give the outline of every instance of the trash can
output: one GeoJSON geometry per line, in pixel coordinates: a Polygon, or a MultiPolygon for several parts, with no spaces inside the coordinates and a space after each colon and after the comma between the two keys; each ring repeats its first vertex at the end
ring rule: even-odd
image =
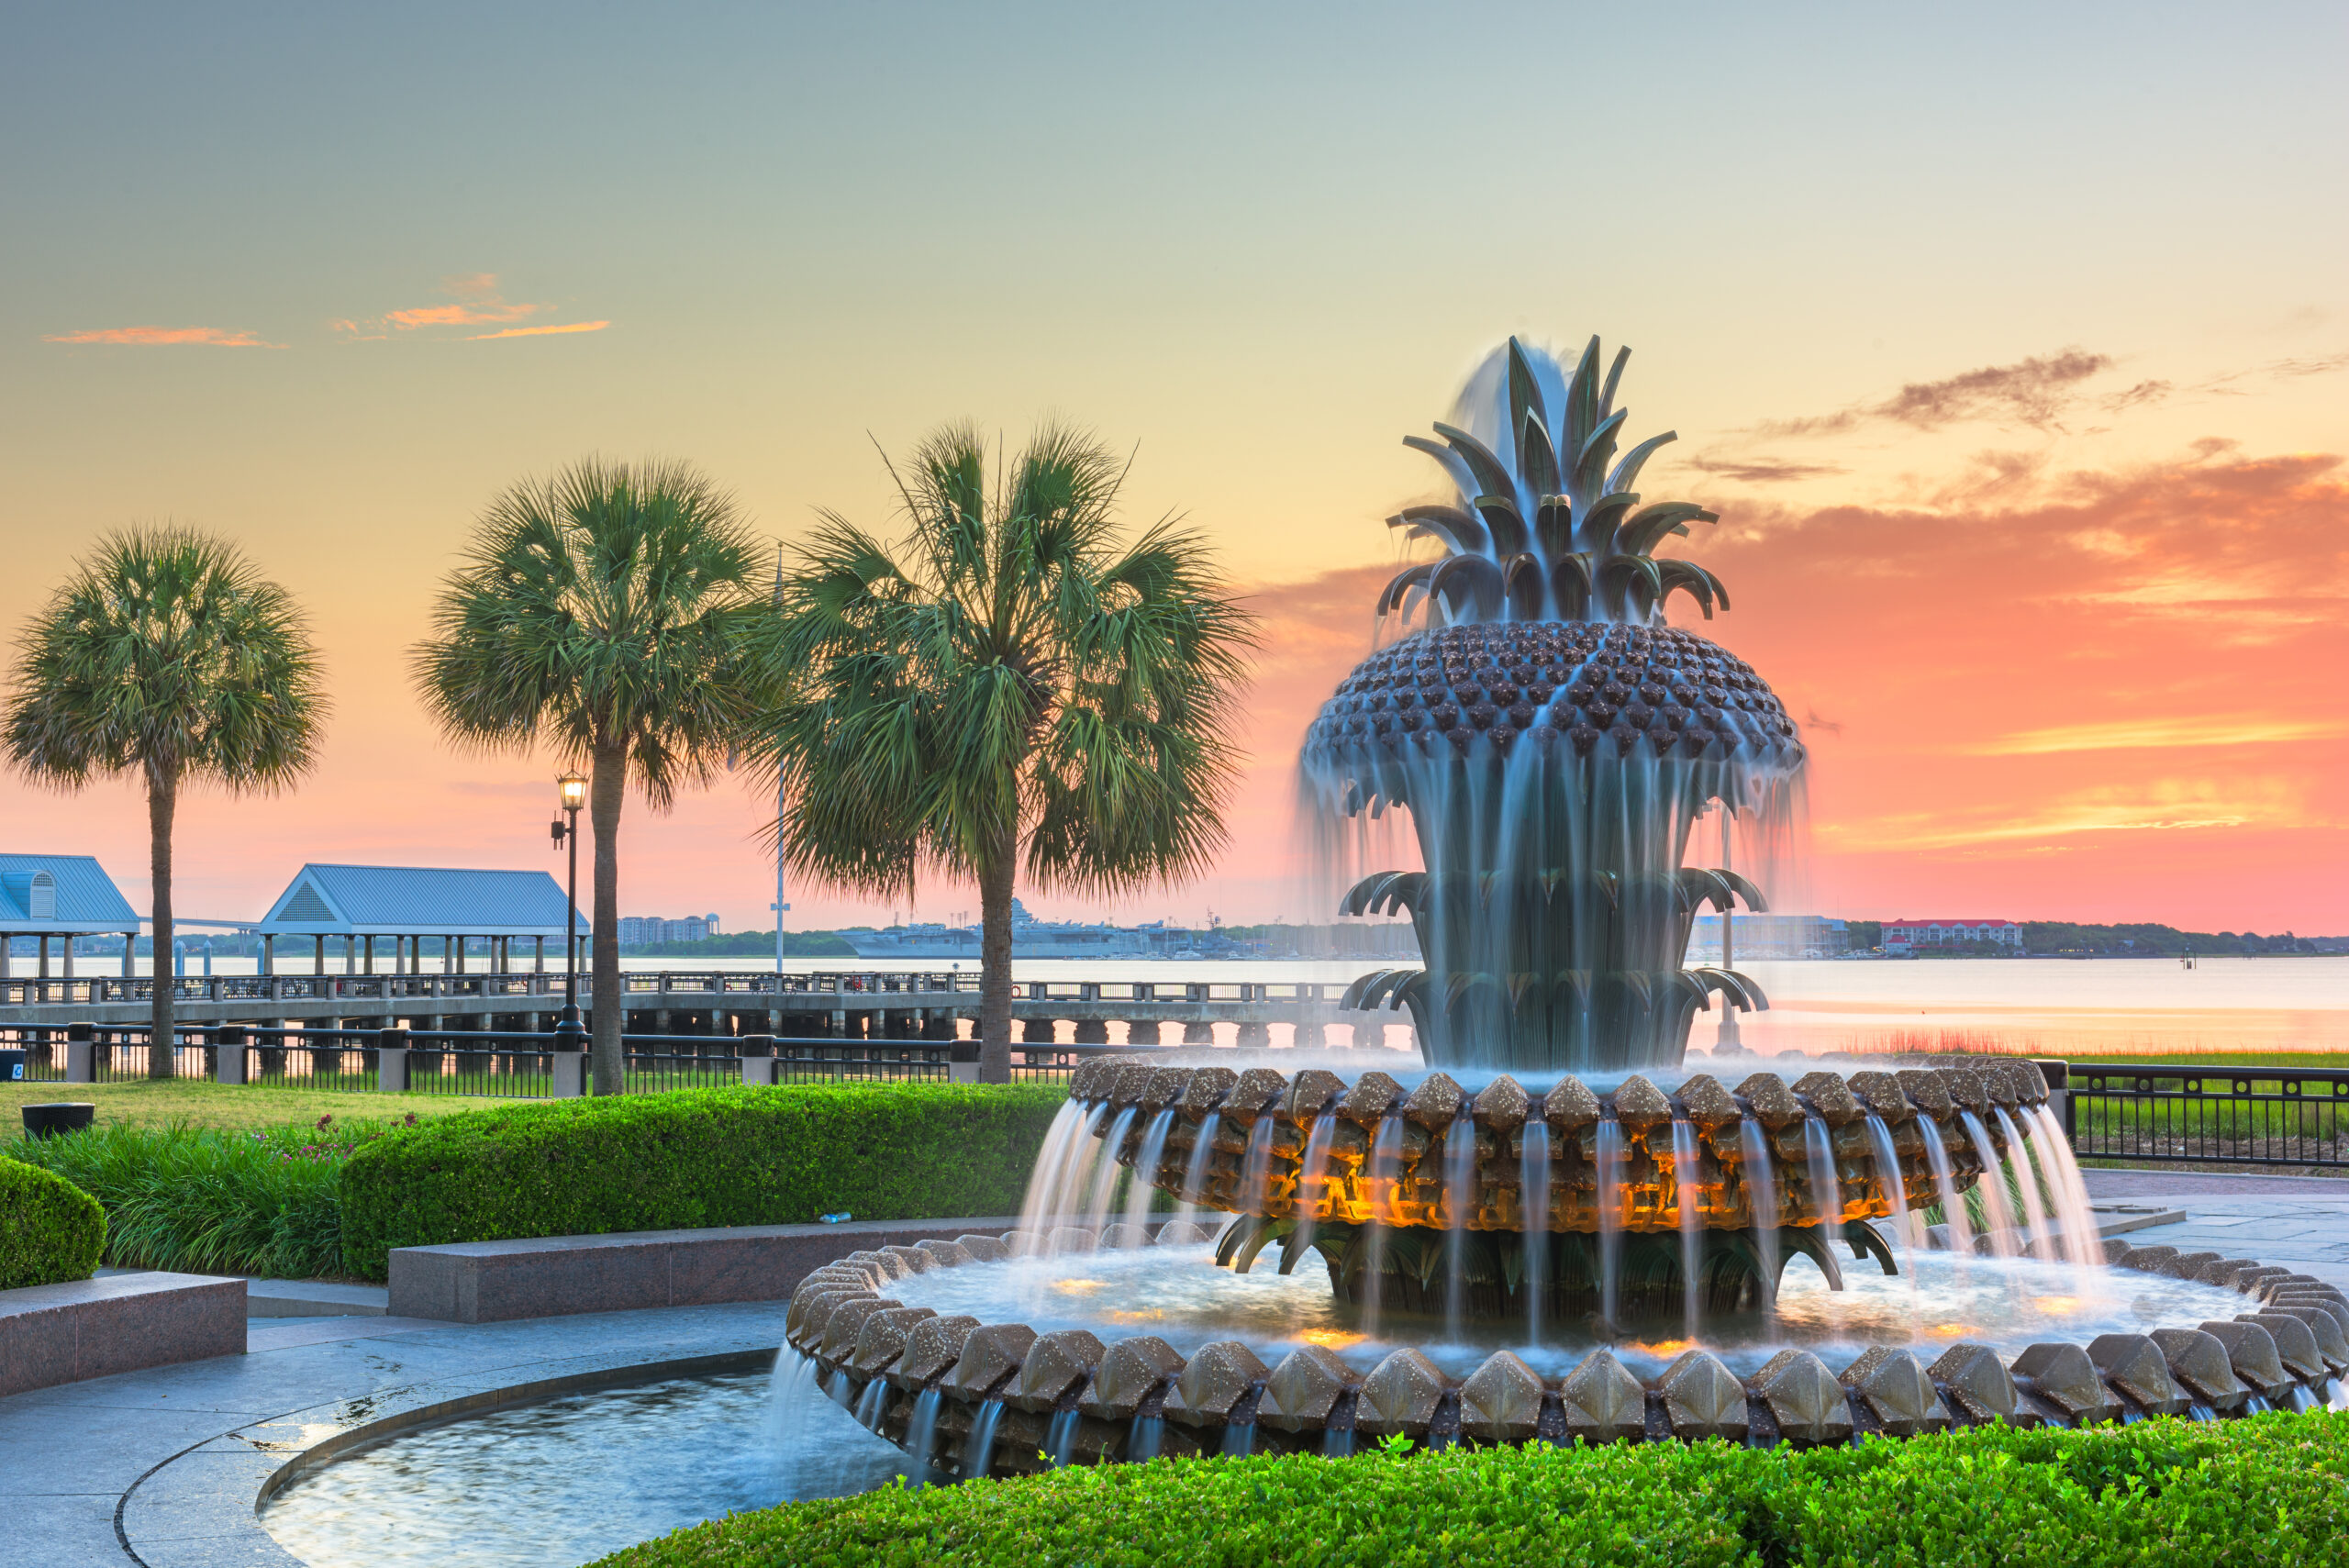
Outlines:
{"type": "Polygon", "coordinates": [[[93,1124],[95,1103],[62,1103],[28,1104],[22,1107],[22,1118],[27,1135],[33,1138],[44,1138],[89,1128],[93,1124]]]}
{"type": "Polygon", "coordinates": [[[21,1082],[26,1078],[27,1052],[23,1048],[0,1048],[0,1082],[9,1083],[21,1082]]]}

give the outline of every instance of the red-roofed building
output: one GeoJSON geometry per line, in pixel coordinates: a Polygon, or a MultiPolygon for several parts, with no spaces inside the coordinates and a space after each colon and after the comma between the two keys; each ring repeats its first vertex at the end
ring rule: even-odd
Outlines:
{"type": "Polygon", "coordinates": [[[2020,952],[2023,942],[2020,924],[2008,919],[1962,919],[1938,918],[1887,921],[1882,927],[1881,944],[1887,954],[1906,954],[1920,948],[1946,947],[1971,942],[1994,943],[2020,952]]]}

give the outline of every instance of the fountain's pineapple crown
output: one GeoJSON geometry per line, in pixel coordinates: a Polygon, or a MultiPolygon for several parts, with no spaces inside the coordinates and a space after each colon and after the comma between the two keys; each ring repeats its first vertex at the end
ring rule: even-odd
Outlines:
{"type": "Polygon", "coordinates": [[[1616,455],[1629,412],[1614,406],[1629,349],[1620,350],[1601,381],[1599,339],[1593,336],[1570,379],[1552,354],[1512,339],[1486,358],[1463,392],[1453,424],[1435,424],[1436,439],[1413,436],[1405,442],[1439,461],[1458,490],[1459,505],[1414,506],[1389,518],[1389,526],[1443,544],[1445,558],[1414,565],[1393,579],[1378,600],[1382,617],[1424,600],[1437,623],[1556,620],[1655,624],[1669,594],[1685,591],[1709,618],[1730,602],[1720,580],[1693,562],[1653,556],[1661,540],[1718,516],[1692,503],[1667,502],[1642,506],[1635,484],[1646,461],[1676,433],[1655,435],[1616,455]]]}

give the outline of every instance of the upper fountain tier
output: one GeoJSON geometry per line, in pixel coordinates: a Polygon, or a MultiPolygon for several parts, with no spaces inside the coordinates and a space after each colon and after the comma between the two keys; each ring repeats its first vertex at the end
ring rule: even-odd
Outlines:
{"type": "Polygon", "coordinates": [[[1797,806],[1804,751],[1785,708],[1748,665],[1709,640],[1662,623],[1665,596],[1685,591],[1708,617],[1729,599],[1718,578],[1691,562],[1653,558],[1658,542],[1715,515],[1689,503],[1642,506],[1631,485],[1667,432],[1614,456],[1625,413],[1612,406],[1625,354],[1601,382],[1595,338],[1569,380],[1551,357],[1511,339],[1474,375],[1441,442],[1411,438],[1454,478],[1461,505],[1410,506],[1389,524],[1440,541],[1445,557],[1407,568],[1380,595],[1380,615],[1425,616],[1425,628],[1371,654],[1342,684],[1307,734],[1301,767],[1326,819],[1407,807],[1421,849],[1423,871],[1380,872],[1357,883],[1341,906],[1346,914],[1408,912],[1428,969],[1368,975],[1347,998],[1348,1006],[1409,1007],[1429,1065],[1542,1072],[1672,1068],[1681,1060],[1693,1016],[1717,994],[1741,1010],[1767,1005],[1757,985],[1727,968],[1683,968],[1698,906],[1763,908],[1762,888],[1730,868],[1683,868],[1694,822],[1719,802],[1751,840],[1782,843],[1797,806]]]}

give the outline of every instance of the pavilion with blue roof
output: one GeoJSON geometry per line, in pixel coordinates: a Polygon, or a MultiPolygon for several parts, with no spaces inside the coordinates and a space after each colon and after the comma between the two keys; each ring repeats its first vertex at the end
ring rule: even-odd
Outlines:
{"type": "Polygon", "coordinates": [[[571,933],[584,940],[589,924],[570,908],[561,884],[547,872],[344,865],[313,862],[303,867],[256,928],[263,939],[262,973],[273,973],[278,937],[312,938],[317,972],[325,973],[329,939],[340,939],[345,973],[376,973],[376,942],[386,936],[394,941],[391,973],[420,973],[423,943],[436,938],[440,940],[444,972],[462,973],[467,938],[487,939],[491,973],[513,972],[517,938],[534,944],[533,972],[544,972],[547,940],[563,940],[568,912],[571,933]]]}
{"type": "Polygon", "coordinates": [[[130,974],[133,951],[142,920],[94,857],[76,855],[0,853],[0,979],[9,975],[9,949],[17,935],[39,937],[39,975],[50,975],[50,937],[63,937],[63,974],[72,976],[72,936],[122,933],[126,936],[123,973],[130,974]]]}

